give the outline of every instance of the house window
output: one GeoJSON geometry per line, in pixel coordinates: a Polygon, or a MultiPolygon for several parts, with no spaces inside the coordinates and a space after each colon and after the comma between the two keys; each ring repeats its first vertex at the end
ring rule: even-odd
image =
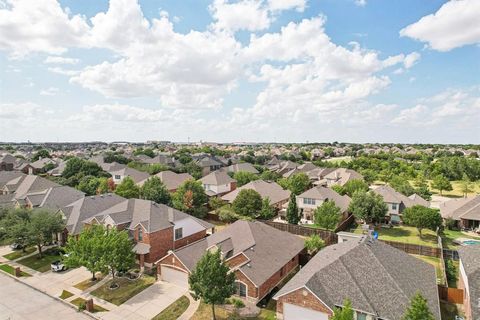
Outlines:
{"type": "Polygon", "coordinates": [[[303,198],[303,203],[309,205],[315,205],[315,199],[307,198],[303,198]]]}
{"type": "Polygon", "coordinates": [[[396,203],[392,203],[392,210],[397,210],[397,204],[396,203]]]}
{"type": "Polygon", "coordinates": [[[140,228],[138,228],[138,241],[143,241],[143,230],[140,226],[140,228]]]}
{"type": "Polygon", "coordinates": [[[117,180],[120,180],[121,178],[121,176],[119,175],[115,175],[115,179],[117,180]]]}
{"type": "Polygon", "coordinates": [[[183,228],[179,228],[175,230],[175,240],[181,239],[183,236],[183,228]]]}
{"type": "Polygon", "coordinates": [[[236,287],[236,294],[241,297],[246,297],[247,295],[247,288],[245,284],[237,281],[236,283],[235,281],[236,287]]]}

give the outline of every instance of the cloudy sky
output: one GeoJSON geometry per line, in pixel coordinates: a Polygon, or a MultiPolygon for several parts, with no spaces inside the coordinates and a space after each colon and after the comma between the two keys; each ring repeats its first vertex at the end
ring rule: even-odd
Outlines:
{"type": "Polygon", "coordinates": [[[236,142],[241,141],[311,142],[316,141],[480,143],[480,0],[444,1],[434,0],[245,0],[0,0],[0,141],[60,141],[119,140],[140,141],[151,140],[236,142]]]}

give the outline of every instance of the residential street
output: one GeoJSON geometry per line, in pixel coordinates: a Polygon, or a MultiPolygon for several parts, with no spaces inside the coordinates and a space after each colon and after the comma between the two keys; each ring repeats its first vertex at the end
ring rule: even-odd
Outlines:
{"type": "Polygon", "coordinates": [[[0,320],[25,320],[30,319],[35,320],[52,319],[52,316],[57,319],[70,319],[74,320],[79,319],[92,319],[86,315],[78,312],[74,309],[67,306],[60,302],[21,283],[16,281],[5,275],[0,274],[0,320]]]}

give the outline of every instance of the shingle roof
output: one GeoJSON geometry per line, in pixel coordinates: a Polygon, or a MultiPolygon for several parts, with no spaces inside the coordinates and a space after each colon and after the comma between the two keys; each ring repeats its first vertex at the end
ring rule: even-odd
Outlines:
{"type": "Polygon", "coordinates": [[[351,198],[346,195],[342,196],[333,190],[332,189],[320,186],[316,186],[297,196],[300,198],[307,198],[319,200],[325,200],[334,201],[337,206],[344,212],[347,211],[349,205],[351,200],[351,198]]]}
{"type": "Polygon", "coordinates": [[[457,220],[463,219],[476,220],[480,220],[480,195],[472,197],[459,199],[453,199],[443,203],[440,206],[440,212],[443,218],[451,218],[457,220]]]}
{"type": "MultiPolygon", "coordinates": [[[[174,172],[170,171],[166,170],[168,171],[163,171],[156,174],[165,185],[168,191],[169,190],[175,190],[184,182],[188,180],[192,180],[194,179],[190,174],[186,173],[182,173],[178,174],[174,172]]],[[[145,180],[138,183],[141,185],[147,180],[145,180]]]]}
{"type": "Polygon", "coordinates": [[[271,204],[275,204],[282,201],[287,200],[290,196],[291,191],[284,190],[281,186],[274,182],[267,182],[263,180],[256,180],[252,181],[245,185],[236,189],[229,193],[223,196],[222,199],[229,202],[233,202],[233,201],[241,190],[246,189],[252,189],[256,191],[260,194],[262,198],[269,198],[271,204]]]}
{"type": "Polygon", "coordinates": [[[460,259],[468,279],[468,288],[470,295],[470,303],[472,311],[472,319],[480,319],[480,306],[478,302],[480,299],[480,245],[471,245],[469,246],[464,246],[458,249],[460,259]]]}
{"type": "Polygon", "coordinates": [[[234,164],[227,167],[227,171],[230,172],[240,172],[240,171],[244,172],[248,172],[252,173],[257,174],[259,173],[257,169],[250,163],[237,163],[239,164],[234,164]]]}
{"type": "Polygon", "coordinates": [[[419,196],[419,195],[415,194],[409,197],[405,196],[388,185],[382,185],[371,190],[376,193],[382,196],[385,202],[392,203],[398,203],[398,204],[402,203],[407,208],[417,205],[422,205],[428,207],[430,206],[430,203],[419,196]]]}
{"type": "Polygon", "coordinates": [[[110,170],[109,172],[112,176],[116,175],[127,176],[131,178],[135,183],[138,183],[145,180],[149,178],[150,176],[148,173],[137,170],[132,168],[127,167],[119,170],[115,170],[115,171],[110,170]]]}
{"type": "Polygon", "coordinates": [[[336,306],[341,306],[345,298],[351,299],[353,309],[368,313],[384,319],[400,320],[413,295],[418,291],[427,299],[429,307],[436,319],[440,319],[440,310],[435,271],[433,267],[418,259],[379,241],[364,237],[359,240],[351,240],[328,247],[322,250],[281,289],[275,296],[276,298],[303,286],[307,287],[332,309],[336,306]]]}
{"type": "Polygon", "coordinates": [[[199,180],[202,184],[213,185],[224,185],[229,184],[236,181],[237,180],[232,179],[225,171],[221,171],[217,170],[217,171],[212,172],[207,175],[199,180]]]}
{"type": "Polygon", "coordinates": [[[334,181],[338,184],[342,186],[349,181],[354,179],[363,180],[363,176],[354,170],[342,168],[338,168],[326,175],[325,174],[325,179],[334,181]]]}

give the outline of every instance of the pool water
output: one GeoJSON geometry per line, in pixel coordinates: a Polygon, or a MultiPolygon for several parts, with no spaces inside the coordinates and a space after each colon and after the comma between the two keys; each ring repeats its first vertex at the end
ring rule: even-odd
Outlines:
{"type": "Polygon", "coordinates": [[[474,240],[466,240],[462,242],[465,245],[476,245],[480,244],[480,241],[474,240]]]}

